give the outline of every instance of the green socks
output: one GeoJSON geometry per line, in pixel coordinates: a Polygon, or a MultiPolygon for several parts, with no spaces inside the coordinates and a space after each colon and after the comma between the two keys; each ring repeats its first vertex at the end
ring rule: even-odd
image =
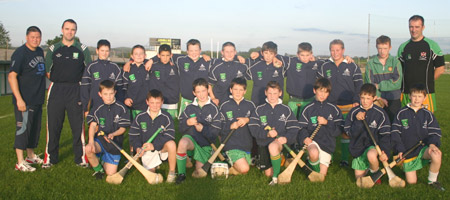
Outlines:
{"type": "Polygon", "coordinates": [[[273,169],[273,177],[278,177],[279,173],[280,175],[281,163],[282,159],[281,158],[281,154],[277,154],[279,155],[269,157],[271,158],[271,162],[273,169]]]}
{"type": "Polygon", "coordinates": [[[311,162],[309,159],[308,162],[310,166],[314,171],[319,172],[320,172],[320,160],[315,161],[317,162],[311,162]]]}
{"type": "Polygon", "coordinates": [[[187,154],[185,153],[177,153],[176,157],[177,161],[177,164],[178,174],[186,174],[186,164],[187,154]]]}
{"type": "Polygon", "coordinates": [[[347,161],[348,163],[348,159],[350,154],[349,150],[349,146],[350,140],[348,139],[341,139],[341,161],[347,161]]]}

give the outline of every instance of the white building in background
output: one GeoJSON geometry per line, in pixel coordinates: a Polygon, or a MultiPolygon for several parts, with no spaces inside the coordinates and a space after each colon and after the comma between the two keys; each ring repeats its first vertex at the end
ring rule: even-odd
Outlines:
{"type": "Polygon", "coordinates": [[[166,44],[170,45],[172,50],[172,54],[181,54],[181,39],[163,38],[150,38],[150,43],[149,41],[150,46],[146,51],[146,58],[149,59],[153,57],[158,54],[159,46],[166,44]]]}

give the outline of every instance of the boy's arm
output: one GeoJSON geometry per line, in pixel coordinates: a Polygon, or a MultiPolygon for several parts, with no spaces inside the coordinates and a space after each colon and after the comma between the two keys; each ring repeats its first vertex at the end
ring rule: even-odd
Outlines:
{"type": "Polygon", "coordinates": [[[123,102],[124,102],[125,97],[124,99],[125,91],[124,93],[124,89],[123,91],[124,85],[122,75],[123,73],[121,69],[114,63],[114,66],[116,66],[118,71],[118,76],[116,78],[115,83],[115,88],[117,92],[116,96],[118,101],[123,102]]]}
{"type": "Polygon", "coordinates": [[[394,119],[391,128],[391,142],[394,152],[398,153],[402,152],[402,153],[406,151],[406,150],[403,143],[401,139],[402,126],[398,116],[398,114],[397,114],[394,119]]]}
{"type": "Polygon", "coordinates": [[[213,113],[211,113],[211,116],[214,116],[211,122],[212,123],[205,123],[201,132],[201,134],[208,138],[209,138],[210,141],[215,141],[221,129],[220,113],[219,115],[218,110],[219,109],[215,109],[213,113]]]}
{"type": "Polygon", "coordinates": [[[89,71],[89,66],[87,67],[85,67],[83,75],[81,80],[80,89],[80,95],[83,111],[87,111],[88,109],[88,105],[91,98],[90,95],[92,78],[91,80],[91,74],[89,71]]]}
{"type": "Polygon", "coordinates": [[[379,145],[382,151],[383,150],[389,158],[390,155],[391,149],[391,137],[390,132],[391,128],[389,118],[385,112],[383,112],[384,118],[384,122],[380,127],[379,125],[378,130],[376,130],[378,133],[380,143],[379,145]]]}
{"type": "Polygon", "coordinates": [[[188,129],[189,131],[190,126],[187,125],[187,120],[189,119],[189,115],[188,117],[186,110],[190,109],[187,106],[186,108],[183,112],[179,117],[179,128],[181,133],[183,134],[187,133],[188,129]]]}
{"type": "Polygon", "coordinates": [[[343,127],[345,122],[343,118],[343,116],[339,108],[338,109],[336,105],[336,110],[337,114],[333,120],[328,120],[327,127],[328,128],[335,131],[331,131],[333,137],[336,137],[342,134],[343,130],[343,127]]]}
{"type": "Polygon", "coordinates": [[[125,99],[129,98],[128,95],[128,84],[129,80],[127,76],[128,76],[128,73],[124,71],[122,71],[122,81],[123,87],[122,85],[123,94],[123,98],[125,99]]]}
{"type": "Polygon", "coordinates": [[[310,134],[315,128],[311,122],[309,121],[309,117],[310,115],[308,114],[310,109],[306,108],[305,108],[301,114],[298,122],[300,129],[300,131],[298,135],[298,141],[301,145],[305,139],[310,136],[310,134]]]}
{"type": "Polygon", "coordinates": [[[401,62],[396,59],[396,63],[393,67],[393,72],[390,80],[384,80],[379,83],[379,87],[378,87],[380,91],[390,91],[397,90],[401,89],[402,81],[403,77],[402,70],[401,62]]]}
{"type": "Polygon", "coordinates": [[[267,134],[265,130],[263,129],[266,128],[262,126],[260,120],[259,116],[256,112],[256,110],[252,112],[248,126],[252,136],[256,139],[263,139],[267,138],[267,134]]]}
{"type": "Polygon", "coordinates": [[[353,137],[355,138],[361,134],[363,131],[364,133],[364,126],[362,122],[356,119],[356,115],[358,110],[352,109],[349,113],[347,117],[345,122],[344,129],[345,133],[351,138],[353,137]]]}
{"type": "Polygon", "coordinates": [[[286,134],[287,142],[288,144],[292,144],[295,143],[295,139],[297,138],[300,128],[298,122],[298,121],[290,109],[289,110],[290,114],[289,112],[288,118],[286,124],[286,134]]]}
{"type": "Polygon", "coordinates": [[[141,139],[141,127],[139,123],[138,122],[138,117],[136,117],[133,121],[130,127],[129,132],[129,142],[131,146],[133,146],[134,149],[137,149],[142,147],[143,143],[141,139]]]}
{"type": "Polygon", "coordinates": [[[428,132],[428,136],[425,141],[426,144],[428,145],[433,144],[437,146],[438,147],[440,147],[441,143],[441,139],[440,141],[442,135],[441,130],[436,118],[435,117],[432,113],[428,111],[429,115],[429,120],[427,127],[428,132]]]}
{"type": "Polygon", "coordinates": [[[353,81],[355,89],[354,93],[353,102],[359,104],[360,99],[359,96],[359,91],[360,91],[363,84],[362,74],[360,69],[357,65],[353,63],[355,70],[353,74],[353,81]]]}

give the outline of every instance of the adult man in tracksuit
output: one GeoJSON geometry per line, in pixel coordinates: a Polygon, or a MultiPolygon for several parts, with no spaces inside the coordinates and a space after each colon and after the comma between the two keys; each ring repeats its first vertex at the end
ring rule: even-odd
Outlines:
{"type": "MultiPolygon", "coordinates": [[[[330,42],[330,48],[331,58],[319,67],[318,76],[326,78],[330,80],[333,89],[332,89],[328,98],[329,102],[336,105],[341,109],[344,119],[345,119],[350,109],[359,105],[359,92],[363,83],[361,71],[355,63],[349,63],[343,56],[345,50],[343,40],[336,39],[330,42]]],[[[340,165],[344,167],[348,167],[348,162],[349,152],[348,147],[350,142],[348,136],[342,133],[341,146],[341,161],[340,165]]]]}
{"type": "Polygon", "coordinates": [[[385,106],[384,108],[388,115],[391,122],[393,121],[396,114],[401,107],[400,97],[402,92],[400,90],[401,86],[403,77],[402,72],[402,67],[400,61],[395,57],[390,55],[389,52],[391,48],[391,41],[389,37],[383,35],[377,38],[376,43],[378,54],[377,56],[369,60],[365,73],[365,83],[370,83],[374,84],[377,88],[377,96],[382,98],[381,100],[385,106]]]}
{"type": "Polygon", "coordinates": [[[87,47],[75,39],[75,35],[77,30],[77,24],[73,19],[64,20],[62,27],[62,41],[51,46],[46,56],[47,75],[52,82],[48,89],[47,118],[47,142],[43,168],[49,168],[58,162],[59,141],[64,121],[66,110],[72,130],[73,140],[73,150],[75,155],[74,160],[77,165],[84,167],[88,167],[84,146],[85,140],[84,130],[83,113],[80,97],[80,82],[86,63],[91,63],[90,53],[87,47]]]}
{"type": "Polygon", "coordinates": [[[227,42],[222,45],[222,52],[223,58],[219,59],[215,59],[211,61],[211,65],[209,75],[209,83],[214,86],[212,89],[212,95],[210,92],[210,96],[212,100],[216,105],[220,105],[226,101],[230,99],[230,85],[233,78],[244,77],[242,78],[248,79],[250,78],[247,72],[248,66],[245,64],[241,64],[239,61],[235,60],[236,52],[235,45],[231,42],[227,42]]]}

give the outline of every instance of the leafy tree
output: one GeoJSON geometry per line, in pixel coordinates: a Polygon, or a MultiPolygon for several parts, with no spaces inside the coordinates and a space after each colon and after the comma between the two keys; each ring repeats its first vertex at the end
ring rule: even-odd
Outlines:
{"type": "Polygon", "coordinates": [[[9,35],[9,31],[6,30],[1,22],[0,23],[0,47],[7,48],[5,47],[9,47],[11,46],[10,41],[11,41],[9,35]]]}
{"type": "MultiPolygon", "coordinates": [[[[57,43],[61,41],[63,36],[62,35],[61,33],[59,36],[55,36],[53,39],[49,39],[46,41],[46,45],[49,46],[50,46],[57,43]]],[[[75,40],[80,41],[80,39],[76,36],[75,35],[75,40]]]]}

